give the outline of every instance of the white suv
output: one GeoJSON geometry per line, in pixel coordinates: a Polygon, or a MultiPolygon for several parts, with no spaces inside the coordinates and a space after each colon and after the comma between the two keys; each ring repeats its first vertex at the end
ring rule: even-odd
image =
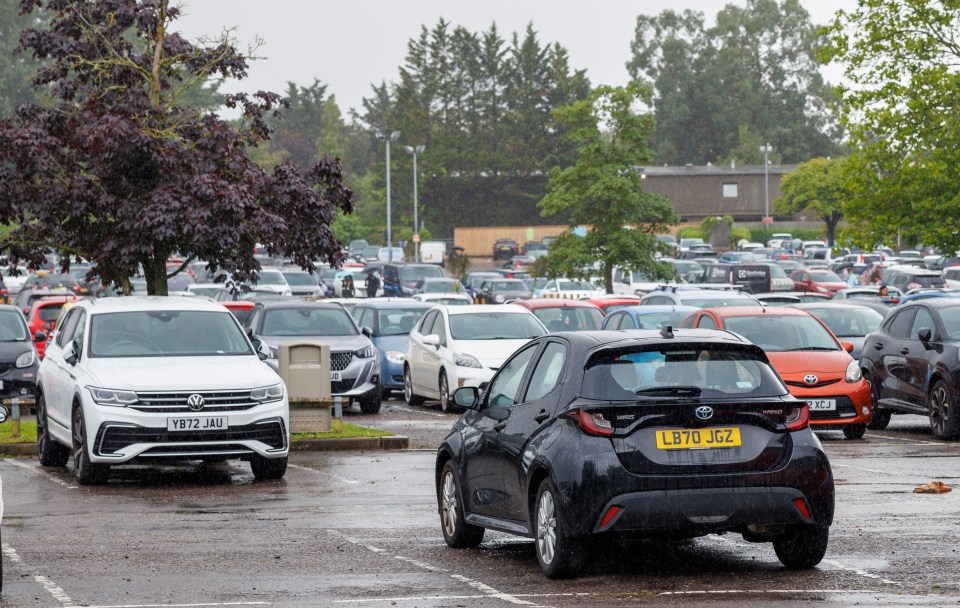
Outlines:
{"type": "Polygon", "coordinates": [[[279,479],[285,474],[289,444],[289,407],[285,388],[279,376],[262,361],[266,346],[255,348],[227,308],[203,298],[161,297],[127,297],[80,301],[62,319],[55,340],[50,342],[38,373],[37,414],[37,441],[40,463],[45,466],[64,466],[72,453],[76,476],[80,484],[105,483],[112,465],[131,461],[152,462],[168,459],[223,460],[229,458],[249,460],[256,479],[279,479]]]}

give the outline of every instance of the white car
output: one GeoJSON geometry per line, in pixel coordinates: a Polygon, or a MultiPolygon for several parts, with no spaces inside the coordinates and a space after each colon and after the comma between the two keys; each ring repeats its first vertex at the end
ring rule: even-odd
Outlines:
{"type": "Polygon", "coordinates": [[[549,281],[545,285],[541,290],[538,297],[545,298],[564,298],[573,299],[590,298],[604,293],[604,291],[589,281],[582,280],[566,279],[563,278],[549,281]]]}
{"type": "Polygon", "coordinates": [[[467,295],[462,293],[423,293],[415,294],[412,299],[418,301],[435,303],[435,304],[451,306],[470,305],[473,303],[471,298],[467,295]]]}
{"type": "Polygon", "coordinates": [[[8,266],[4,264],[0,273],[2,273],[3,283],[7,287],[9,295],[15,295],[19,293],[23,285],[31,274],[26,266],[17,266],[18,273],[17,276],[13,276],[8,266]]]}
{"type": "Polygon", "coordinates": [[[262,269],[257,276],[256,288],[259,289],[273,291],[284,296],[292,296],[292,290],[281,271],[277,269],[262,269]]]}
{"type": "Polygon", "coordinates": [[[544,325],[527,309],[511,304],[501,305],[444,306],[428,311],[410,333],[405,359],[404,373],[404,395],[408,405],[421,405],[426,398],[439,400],[443,412],[453,411],[452,392],[458,388],[468,386],[483,388],[507,358],[531,339],[548,333],[544,325]]]}
{"type": "Polygon", "coordinates": [[[133,296],[79,301],[66,313],[55,340],[48,343],[38,374],[36,403],[38,456],[42,466],[63,467],[73,454],[75,474],[80,484],[106,483],[112,465],[169,459],[223,460],[231,457],[249,461],[256,479],[276,479],[285,475],[289,445],[289,404],[282,379],[262,361],[270,355],[266,345],[251,342],[229,310],[206,298],[133,296]]]}

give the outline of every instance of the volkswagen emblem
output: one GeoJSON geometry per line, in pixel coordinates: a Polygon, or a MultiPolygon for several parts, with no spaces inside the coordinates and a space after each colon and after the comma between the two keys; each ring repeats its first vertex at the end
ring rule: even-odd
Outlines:
{"type": "Polygon", "coordinates": [[[706,406],[701,406],[695,409],[695,413],[696,417],[701,420],[707,420],[713,417],[714,411],[712,407],[706,406]]]}
{"type": "Polygon", "coordinates": [[[810,385],[814,385],[818,382],[818,378],[817,376],[812,374],[807,374],[809,375],[805,375],[803,379],[806,384],[810,385]]]}
{"type": "Polygon", "coordinates": [[[187,404],[190,409],[194,411],[199,411],[203,409],[205,401],[202,395],[198,394],[191,394],[187,399],[187,404]]]}

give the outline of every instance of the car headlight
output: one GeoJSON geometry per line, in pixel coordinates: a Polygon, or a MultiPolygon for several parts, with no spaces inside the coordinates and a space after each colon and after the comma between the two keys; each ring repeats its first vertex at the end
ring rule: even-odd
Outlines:
{"type": "Polygon", "coordinates": [[[102,405],[124,406],[138,402],[137,394],[132,391],[126,391],[100,388],[98,387],[87,387],[90,393],[96,403],[102,405]]]}
{"type": "Polygon", "coordinates": [[[478,360],[474,357],[470,355],[463,354],[456,356],[455,361],[456,365],[461,367],[478,368],[482,369],[482,366],[478,360]]]}
{"type": "Polygon", "coordinates": [[[17,368],[23,368],[32,366],[36,361],[36,352],[32,349],[25,352],[19,356],[16,360],[15,364],[17,368]]]}
{"type": "Polygon", "coordinates": [[[376,356],[376,349],[372,346],[368,346],[366,347],[355,351],[355,356],[359,358],[371,358],[376,356]]]}
{"type": "Polygon", "coordinates": [[[862,379],[862,373],[858,363],[856,360],[852,360],[848,365],[846,372],[846,382],[856,382],[862,379]]]}
{"type": "Polygon", "coordinates": [[[386,351],[385,356],[388,361],[392,363],[402,365],[405,361],[405,353],[400,351],[386,351]]]}
{"type": "Polygon", "coordinates": [[[256,388],[251,390],[250,395],[252,400],[263,402],[276,401],[281,399],[283,395],[283,383],[279,383],[271,386],[256,388]]]}

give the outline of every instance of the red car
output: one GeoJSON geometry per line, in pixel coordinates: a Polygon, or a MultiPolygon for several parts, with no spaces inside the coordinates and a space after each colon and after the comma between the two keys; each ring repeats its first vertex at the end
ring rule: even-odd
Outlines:
{"type": "MultiPolygon", "coordinates": [[[[33,302],[29,311],[26,316],[31,336],[35,336],[39,330],[49,335],[55,328],[56,321],[65,303],[80,301],[80,297],[69,295],[64,296],[47,296],[33,302]]],[[[38,357],[42,359],[45,352],[46,340],[35,341],[38,357]]]]}
{"type": "Polygon", "coordinates": [[[832,297],[838,291],[848,289],[849,285],[839,276],[835,273],[826,269],[817,269],[805,268],[796,270],[789,277],[794,281],[795,291],[820,293],[832,297]]]}
{"type": "Polygon", "coordinates": [[[680,325],[685,328],[725,329],[741,335],[762,348],[794,397],[807,401],[810,411],[810,425],[815,430],[841,430],[848,439],[862,439],[872,415],[873,406],[870,385],[862,376],[858,361],[850,355],[854,345],[847,343],[841,343],[820,320],[805,311],[787,307],[764,307],[745,306],[703,309],[687,317],[680,325]]]}
{"type": "Polygon", "coordinates": [[[605,316],[610,313],[619,309],[640,304],[641,297],[637,296],[614,294],[609,295],[586,299],[579,301],[592,304],[600,309],[605,316]]]}
{"type": "Polygon", "coordinates": [[[539,298],[540,299],[519,300],[512,303],[529,310],[544,324],[551,333],[562,331],[590,331],[599,330],[603,320],[603,314],[597,307],[592,304],[581,301],[567,299],[539,298]]]}

